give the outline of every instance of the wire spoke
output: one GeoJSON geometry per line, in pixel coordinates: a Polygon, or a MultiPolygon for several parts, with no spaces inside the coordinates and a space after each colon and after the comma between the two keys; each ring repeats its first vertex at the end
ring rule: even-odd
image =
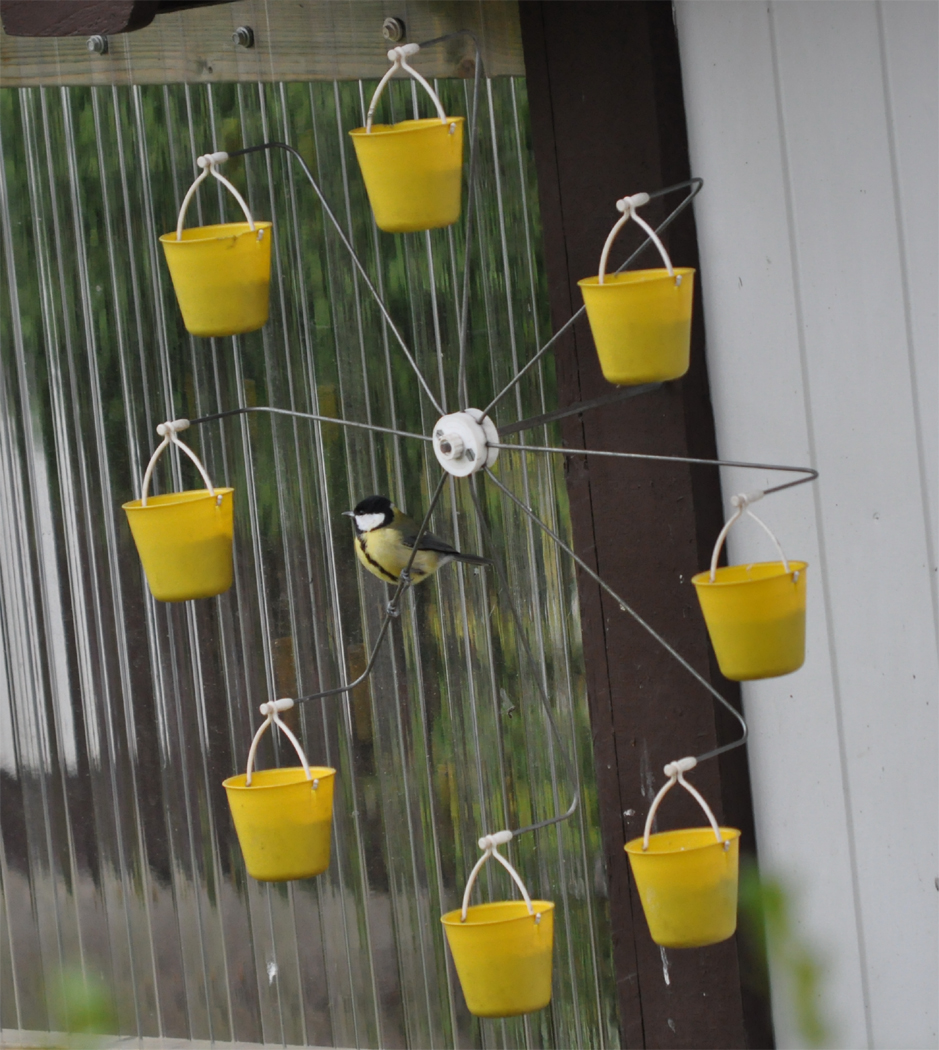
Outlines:
{"type": "Polygon", "coordinates": [[[444,412],[426,381],[404,339],[391,317],[382,298],[369,277],[367,272],[337,218],[329,206],[323,193],[299,151],[289,144],[274,141],[229,152],[229,158],[273,148],[283,149],[295,157],[301,166],[319,200],[324,211],[333,224],[341,240],[374,300],[411,366],[423,390],[436,410],[443,416],[444,412]]]}
{"type": "Polygon", "coordinates": [[[604,590],[617,602],[621,610],[627,613],[641,626],[717,700],[733,715],[742,728],[741,738],[695,757],[698,762],[710,759],[744,744],[748,736],[747,725],[742,715],[690,664],[649,624],[620,596],[544,522],[506,487],[487,467],[486,474],[494,484],[563,550],[604,590]]]}
{"type": "Polygon", "coordinates": [[[550,453],[571,456],[583,455],[665,462],[685,463],[689,464],[803,473],[808,476],[763,490],[763,496],[815,480],[820,476],[815,468],[739,461],[609,451],[513,444],[495,444],[491,446],[505,451],[550,453]]]}
{"type": "MultiPolygon", "coordinates": [[[[518,383],[555,343],[586,311],[586,306],[582,305],[515,376],[493,399],[483,411],[483,415],[488,415],[499,401],[515,387],[518,383]]],[[[656,235],[661,233],[688,207],[703,186],[703,179],[695,178],[657,191],[648,195],[652,200],[679,189],[690,187],[691,191],[686,197],[655,230],[656,235]]],[[[640,245],[614,273],[620,273],[642,253],[653,242],[651,237],[646,237],[640,245]]]]}
{"type": "Polygon", "coordinates": [[[529,661],[542,705],[551,730],[557,743],[569,779],[573,787],[573,798],[566,813],[513,830],[513,837],[557,824],[567,820],[576,812],[580,799],[579,780],[552,712],[539,667],[530,648],[521,617],[511,592],[508,579],[480,505],[475,485],[471,479],[470,492],[477,516],[477,521],[492,555],[492,560],[515,623],[518,636],[529,661]]]}
{"type": "Polygon", "coordinates": [[[664,384],[657,382],[629,387],[622,387],[613,392],[594,399],[578,402],[562,409],[558,409],[541,415],[524,419],[512,424],[497,427],[501,437],[531,429],[575,415],[579,415],[589,410],[624,400],[660,389],[664,384]]]}
{"type": "Polygon", "coordinates": [[[470,288],[470,271],[473,223],[473,214],[476,186],[476,171],[478,151],[478,126],[479,92],[482,60],[478,41],[475,35],[467,30],[466,34],[472,39],[475,50],[474,79],[470,139],[471,143],[467,191],[466,231],[465,235],[463,289],[460,318],[458,324],[458,335],[459,349],[457,383],[457,403],[468,404],[468,391],[466,381],[466,353],[468,338],[468,315],[470,288]]]}
{"type": "Polygon", "coordinates": [[[389,434],[429,442],[433,441],[431,437],[377,425],[345,420],[340,418],[279,408],[263,406],[248,406],[206,415],[189,421],[190,425],[194,425],[213,421],[227,417],[254,412],[262,412],[312,420],[325,423],[332,423],[342,426],[389,434]]]}
{"type": "Polygon", "coordinates": [[[392,619],[398,615],[398,601],[406,589],[411,586],[409,573],[419,549],[419,543],[428,527],[431,516],[439,500],[448,476],[446,472],[441,472],[441,477],[419,529],[407,564],[400,576],[392,597],[386,608],[376,641],[365,668],[358,678],[346,685],[301,696],[295,699],[298,704],[315,700],[349,693],[365,681],[372,672],[392,619]]]}

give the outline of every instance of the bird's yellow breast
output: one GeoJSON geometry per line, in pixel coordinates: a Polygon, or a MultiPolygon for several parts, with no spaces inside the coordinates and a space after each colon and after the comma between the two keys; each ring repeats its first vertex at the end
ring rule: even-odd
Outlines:
{"type": "MultiPolygon", "coordinates": [[[[412,551],[401,542],[401,533],[393,525],[368,532],[356,537],[355,544],[356,555],[363,566],[374,575],[388,583],[397,583],[401,573],[406,567],[412,551]]],[[[442,563],[442,557],[438,552],[418,550],[410,570],[411,582],[420,582],[439,568],[442,563]]]]}

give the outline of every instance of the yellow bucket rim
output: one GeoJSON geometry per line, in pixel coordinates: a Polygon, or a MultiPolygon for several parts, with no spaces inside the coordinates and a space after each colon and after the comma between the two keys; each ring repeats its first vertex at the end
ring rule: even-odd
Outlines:
{"type": "MultiPolygon", "coordinates": [[[[467,910],[467,922],[461,921],[462,909],[458,908],[443,915],[440,920],[443,925],[464,928],[472,927],[476,928],[503,925],[515,922],[534,919],[534,914],[529,914],[525,901],[500,901],[470,906],[467,910]],[[509,917],[499,917],[497,913],[493,918],[471,918],[474,913],[490,910],[498,912],[510,908],[514,911],[520,904],[525,911],[521,914],[514,914],[509,917]]],[[[555,906],[553,902],[532,899],[531,903],[535,914],[553,911],[555,906]]]]}
{"type": "MultiPolygon", "coordinates": [[[[664,267],[644,270],[626,271],[616,274],[605,274],[603,285],[599,284],[599,276],[591,276],[578,281],[578,287],[593,286],[602,288],[651,282],[670,277],[668,270],[664,267]]],[[[695,268],[685,267],[674,267],[673,271],[675,275],[685,276],[692,275],[696,272],[695,268]]]]}
{"type": "Polygon", "coordinates": [[[709,569],[694,575],[691,581],[696,587],[734,587],[788,576],[795,572],[802,573],[808,566],[807,562],[790,559],[788,574],[782,561],[750,563],[718,567],[715,572],[715,579],[711,581],[709,569]]]}
{"type": "Polygon", "coordinates": [[[451,123],[461,125],[465,123],[465,117],[448,117],[443,123],[438,116],[433,117],[404,120],[393,124],[372,124],[370,132],[364,127],[354,128],[347,133],[351,136],[356,137],[371,138],[377,134],[384,136],[395,134],[400,135],[418,132],[433,126],[448,127],[451,123]]]}
{"type": "MultiPolygon", "coordinates": [[[[648,849],[643,851],[643,837],[640,836],[626,843],[623,849],[629,854],[641,856],[669,856],[681,854],[691,854],[723,843],[718,843],[710,826],[669,830],[650,835],[648,849]],[[666,839],[680,840],[681,836],[693,834],[698,835],[706,832],[709,839],[696,845],[685,847],[678,845],[666,846],[666,839]]],[[[723,841],[734,841],[741,837],[741,830],[730,827],[719,826],[723,841]]]]}
{"type": "MultiPolygon", "coordinates": [[[[295,767],[281,767],[265,770],[255,770],[252,774],[252,785],[245,784],[246,773],[239,773],[223,781],[223,786],[226,790],[255,792],[274,789],[307,781],[305,770],[301,765],[295,767]]],[[[324,780],[335,776],[337,769],[329,767],[310,766],[311,780],[324,780]]]]}
{"type": "Polygon", "coordinates": [[[205,498],[214,500],[220,495],[226,495],[235,492],[233,487],[216,487],[213,495],[207,489],[195,490],[186,490],[181,492],[158,495],[148,497],[146,506],[138,499],[122,504],[122,509],[147,511],[163,507],[181,505],[198,501],[205,498]]]}
{"type": "Polygon", "coordinates": [[[271,230],[273,225],[272,221],[266,220],[255,220],[254,229],[246,222],[215,224],[199,227],[192,227],[183,229],[181,239],[177,241],[176,230],[161,235],[159,239],[161,243],[177,245],[194,245],[214,241],[225,240],[241,236],[246,233],[255,233],[259,230],[271,230]]]}

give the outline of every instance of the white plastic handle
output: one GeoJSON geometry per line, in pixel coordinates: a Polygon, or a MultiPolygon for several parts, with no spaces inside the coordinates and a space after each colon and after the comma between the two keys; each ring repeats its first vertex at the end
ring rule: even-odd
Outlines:
{"type": "Polygon", "coordinates": [[[683,774],[696,766],[697,761],[692,755],[664,766],[664,772],[669,778],[666,784],[660,789],[651,806],[645,824],[643,840],[643,851],[648,850],[650,833],[655,814],[664,797],[676,783],[680,783],[699,803],[705,813],[714,832],[718,843],[723,843],[725,850],[729,848],[730,841],[722,838],[719,826],[713,813],[703,796],[689,783],[685,780],[683,774]]]}
{"type": "Polygon", "coordinates": [[[314,778],[303,749],[295,736],[286,724],[279,718],[279,712],[291,709],[295,702],[287,697],[262,704],[259,711],[266,716],[253,739],[248,754],[246,777],[246,787],[251,785],[254,762],[258,745],[263,734],[272,723],[277,725],[280,730],[286,735],[293,745],[299,757],[308,781],[312,781],[313,790],[318,790],[319,780],[314,778]]]}
{"type": "MultiPolygon", "coordinates": [[[[225,186],[233,195],[241,207],[252,232],[256,232],[256,227],[247,203],[233,184],[217,171],[215,165],[228,160],[228,154],[222,151],[197,157],[196,163],[203,170],[190,187],[183,200],[178,218],[176,234],[176,240],[181,241],[185,215],[189,205],[198,187],[210,174],[225,186]]],[[[263,230],[257,231],[260,239],[263,235],[263,230]]]]}
{"type": "Polygon", "coordinates": [[[504,830],[483,837],[478,840],[479,848],[484,850],[483,855],[478,859],[469,876],[462,901],[461,922],[466,922],[469,901],[473,886],[480,871],[489,858],[493,857],[504,866],[516,884],[519,888],[528,909],[529,915],[534,917],[536,924],[541,922],[541,912],[536,913],[532,904],[530,896],[521,878],[509,861],[498,852],[497,846],[507,844],[513,837],[512,831],[504,830]]]}
{"type": "MultiPolygon", "coordinates": [[[[163,436],[163,441],[158,445],[151,458],[146,469],[142,484],[141,503],[143,507],[147,507],[148,491],[153,471],[159,458],[167,447],[174,445],[188,456],[194,462],[202,477],[211,496],[215,497],[216,493],[214,487],[202,462],[191,448],[178,439],[177,432],[188,428],[190,424],[188,419],[181,418],[176,420],[164,422],[157,426],[157,433],[163,436]]],[[[220,494],[217,498],[220,505],[222,498],[220,494]]]]}
{"type": "Polygon", "coordinates": [[[380,97],[386,85],[398,69],[405,71],[422,85],[433,101],[442,124],[447,124],[447,118],[445,110],[438,96],[431,85],[418,71],[408,64],[407,57],[418,53],[420,46],[414,43],[399,46],[388,51],[387,55],[392,64],[379,83],[373,95],[367,112],[366,125],[366,133],[370,133],[376,108],[380,97]]]}
{"type": "Polygon", "coordinates": [[[598,284],[604,284],[609,253],[616,238],[623,227],[631,218],[643,229],[656,246],[668,271],[670,277],[674,277],[676,286],[681,285],[681,275],[676,275],[668,253],[655,231],[638,215],[637,208],[647,203],[651,199],[647,193],[640,193],[617,200],[616,207],[623,214],[610,231],[602,251],[599,266],[598,284]]]}
{"type": "MultiPolygon", "coordinates": [[[[761,490],[748,494],[742,493],[731,497],[731,504],[736,508],[734,513],[725,524],[718,537],[713,550],[710,568],[710,582],[715,583],[717,564],[721,549],[731,528],[745,512],[762,527],[774,544],[784,565],[784,572],[788,575],[790,570],[788,561],[777,538],[767,525],[748,508],[750,504],[762,498],[764,494],[761,490]]],[[[798,577],[798,572],[794,576],[794,582],[798,577]]]]}

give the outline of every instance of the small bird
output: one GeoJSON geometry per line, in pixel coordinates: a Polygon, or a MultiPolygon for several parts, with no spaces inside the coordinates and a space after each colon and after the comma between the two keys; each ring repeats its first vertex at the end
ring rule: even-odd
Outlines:
{"type": "MultiPolygon", "coordinates": [[[[384,496],[374,495],[361,500],[353,511],[344,511],[345,515],[353,518],[355,529],[355,552],[361,564],[374,575],[388,583],[398,583],[401,573],[408,565],[419,530],[419,525],[384,496]]],[[[421,538],[408,575],[412,583],[421,582],[447,563],[456,560],[472,565],[492,564],[489,559],[462,553],[426,530],[421,538]]]]}

